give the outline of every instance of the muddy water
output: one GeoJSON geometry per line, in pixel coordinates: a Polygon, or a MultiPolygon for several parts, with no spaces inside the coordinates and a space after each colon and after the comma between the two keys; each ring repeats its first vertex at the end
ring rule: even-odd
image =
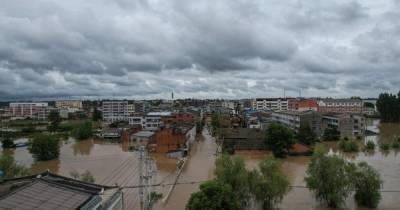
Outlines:
{"type": "MultiPolygon", "coordinates": [[[[1,154],[12,154],[16,160],[30,168],[33,173],[43,172],[48,169],[52,172],[67,176],[72,171],[82,172],[88,169],[94,176],[97,183],[109,185],[117,184],[122,186],[139,184],[138,177],[138,153],[128,151],[128,145],[92,139],[77,142],[73,139],[61,142],[60,156],[58,160],[36,162],[26,148],[18,148],[11,150],[4,150],[1,154]]],[[[178,181],[183,182],[213,179],[216,144],[205,129],[202,137],[193,147],[187,162],[178,181]]],[[[400,190],[400,158],[398,151],[382,152],[377,148],[375,152],[367,153],[362,152],[344,155],[351,161],[366,161],[380,172],[385,182],[383,186],[384,190],[400,190]]],[[[304,209],[327,210],[319,204],[307,189],[293,188],[285,197],[279,208],[284,209],[304,209]]],[[[177,185],[168,199],[165,203],[160,201],[156,204],[155,209],[170,210],[184,209],[191,193],[198,190],[199,184],[192,184],[188,185],[177,185]]],[[[292,185],[305,186],[304,179],[309,161],[309,157],[289,157],[282,162],[283,169],[288,176],[292,185]]],[[[152,154],[157,166],[157,182],[172,183],[175,179],[177,174],[176,165],[176,160],[167,158],[160,154],[152,154]]],[[[391,142],[395,136],[400,136],[400,124],[379,124],[379,121],[369,121],[369,126],[375,127],[381,133],[377,136],[369,136],[365,138],[379,142],[391,142]]],[[[397,209],[400,204],[400,193],[383,193],[383,198],[378,208],[382,210],[397,209]]],[[[139,209],[138,189],[133,189],[125,190],[124,202],[126,209],[139,209]]],[[[259,151],[243,152],[237,153],[245,158],[247,167],[252,168],[268,153],[259,151]]],[[[365,209],[357,207],[352,198],[346,202],[349,209],[365,209]]],[[[166,195],[170,189],[170,186],[156,187],[157,191],[166,195]]],[[[329,142],[325,144],[337,153],[336,142],[329,142]]]]}
{"type": "MultiPolygon", "coordinates": [[[[400,190],[400,158],[399,151],[393,150],[388,152],[384,152],[376,148],[374,152],[365,152],[341,154],[349,160],[354,162],[365,161],[377,170],[378,170],[384,180],[383,189],[388,191],[395,190],[400,190]]],[[[306,210],[310,209],[319,210],[325,210],[330,209],[320,205],[314,198],[312,194],[308,189],[300,188],[292,188],[290,192],[285,196],[279,209],[293,209],[306,210]]],[[[306,174],[307,167],[310,161],[309,157],[288,157],[282,161],[282,167],[285,173],[288,175],[291,185],[300,186],[305,186],[304,178],[306,174]]],[[[375,126],[380,133],[376,136],[367,136],[365,140],[372,140],[378,143],[384,142],[388,143],[392,142],[395,137],[400,136],[400,124],[379,124],[379,121],[369,121],[369,126],[375,126]]],[[[377,209],[386,210],[391,210],[400,209],[400,193],[386,192],[382,192],[382,199],[377,209]]],[[[264,152],[242,151],[242,152],[237,153],[245,158],[246,164],[249,168],[257,167],[257,165],[264,156],[269,154],[268,152],[264,152]]],[[[358,207],[351,196],[346,202],[347,209],[353,209],[366,210],[367,208],[358,207]]],[[[331,152],[338,153],[336,146],[338,142],[325,142],[326,146],[331,149],[331,152]]]]}

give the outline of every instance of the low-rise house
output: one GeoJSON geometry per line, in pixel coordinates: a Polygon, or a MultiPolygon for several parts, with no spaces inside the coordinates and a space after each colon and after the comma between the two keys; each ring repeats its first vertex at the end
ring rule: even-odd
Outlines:
{"type": "Polygon", "coordinates": [[[58,209],[100,210],[123,210],[122,192],[119,188],[112,186],[105,186],[84,182],[61,176],[49,172],[45,172],[40,174],[12,179],[4,180],[0,183],[0,209],[14,210],[21,209],[35,209],[39,210],[58,209]]]}
{"type": "Polygon", "coordinates": [[[357,138],[355,137],[364,135],[365,131],[365,118],[360,114],[347,114],[328,113],[324,115],[323,114],[322,123],[322,127],[323,129],[336,127],[340,134],[341,138],[347,137],[350,138],[357,138]]]}
{"type": "Polygon", "coordinates": [[[154,142],[154,146],[153,150],[158,153],[165,153],[178,150],[187,149],[191,147],[195,140],[196,134],[196,126],[193,124],[182,124],[180,125],[176,125],[168,127],[162,127],[155,131],[154,142]]]}
{"type": "Polygon", "coordinates": [[[265,132],[261,130],[256,129],[244,128],[239,128],[235,129],[229,128],[224,128],[226,129],[221,129],[221,132],[219,137],[220,141],[222,141],[223,148],[229,150],[263,150],[267,149],[267,145],[265,143],[265,132]]]}

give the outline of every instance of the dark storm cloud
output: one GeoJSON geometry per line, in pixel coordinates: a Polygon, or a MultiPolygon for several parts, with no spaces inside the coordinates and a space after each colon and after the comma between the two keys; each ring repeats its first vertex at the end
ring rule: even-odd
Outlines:
{"type": "Polygon", "coordinates": [[[374,96],[381,91],[397,91],[399,81],[400,47],[399,3],[394,0],[381,2],[369,0],[363,1],[350,0],[306,1],[295,0],[283,1],[278,0],[256,1],[231,0],[203,1],[173,0],[169,1],[143,0],[138,1],[118,0],[57,1],[53,0],[3,0],[0,10],[0,98],[92,96],[101,97],[114,96],[144,98],[169,97],[171,90],[181,97],[225,97],[230,98],[268,96],[281,96],[284,88],[295,95],[301,89],[304,95],[319,96],[329,94],[336,96],[374,96]]]}

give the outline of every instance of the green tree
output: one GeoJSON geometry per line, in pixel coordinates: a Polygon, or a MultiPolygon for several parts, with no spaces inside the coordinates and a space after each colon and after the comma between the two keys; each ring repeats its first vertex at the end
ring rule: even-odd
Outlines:
{"type": "Polygon", "coordinates": [[[283,197],[289,190],[289,182],[287,176],[281,171],[279,162],[275,158],[271,156],[266,156],[259,164],[259,169],[254,169],[250,174],[250,183],[252,193],[257,201],[261,202],[263,205],[263,209],[273,209],[276,205],[282,201],[283,197]]]}
{"type": "Polygon", "coordinates": [[[37,160],[49,160],[53,159],[58,158],[60,151],[60,147],[58,139],[57,139],[53,136],[45,134],[39,134],[34,136],[30,143],[29,150],[37,160]]]}
{"type": "Polygon", "coordinates": [[[369,102],[364,102],[363,106],[367,108],[375,108],[375,105],[373,103],[369,102]]]}
{"type": "Polygon", "coordinates": [[[358,164],[353,176],[355,181],[355,199],[359,205],[365,206],[371,208],[376,208],[381,198],[381,194],[380,192],[383,182],[381,178],[379,173],[365,162],[362,162],[358,164]]]}
{"type": "Polygon", "coordinates": [[[12,178],[29,175],[29,171],[28,168],[25,167],[16,163],[13,157],[8,155],[1,155],[0,158],[0,169],[3,173],[3,175],[0,179],[7,179],[12,178]]]}
{"type": "Polygon", "coordinates": [[[1,142],[2,143],[2,147],[3,149],[8,148],[15,148],[16,146],[13,140],[9,137],[4,137],[1,142]]]}
{"type": "Polygon", "coordinates": [[[217,181],[213,180],[200,185],[200,191],[192,194],[187,204],[186,209],[189,210],[237,210],[241,209],[236,198],[234,193],[229,185],[225,185],[217,181]]]}
{"type": "Polygon", "coordinates": [[[102,119],[102,112],[96,108],[95,108],[92,115],[92,120],[94,121],[98,121],[102,119]]]}
{"type": "Polygon", "coordinates": [[[384,122],[399,122],[400,120],[400,91],[399,94],[395,95],[395,94],[384,93],[380,94],[376,104],[378,110],[380,114],[381,121],[384,122]]]}
{"type": "Polygon", "coordinates": [[[81,123],[76,125],[72,131],[72,136],[79,140],[82,140],[90,138],[92,135],[92,123],[89,121],[85,121],[87,122],[81,123]]]}
{"type": "Polygon", "coordinates": [[[354,164],[347,163],[344,159],[336,155],[327,155],[323,152],[321,148],[315,149],[315,151],[307,170],[307,175],[305,179],[306,184],[315,195],[317,199],[326,203],[330,207],[336,208],[341,207],[353,188],[352,181],[352,173],[350,172],[354,170],[354,164]]]}
{"type": "Polygon", "coordinates": [[[317,140],[316,134],[314,133],[309,124],[301,124],[297,135],[298,140],[303,143],[309,145],[314,145],[317,140]]]}
{"type": "Polygon", "coordinates": [[[243,158],[236,156],[232,156],[225,154],[216,160],[216,168],[214,172],[216,176],[216,181],[228,185],[232,190],[239,205],[242,209],[248,205],[250,197],[249,178],[249,174],[245,167],[245,164],[243,158]]]}
{"type": "Polygon", "coordinates": [[[288,128],[282,125],[277,124],[273,123],[267,128],[266,133],[265,140],[267,145],[271,148],[273,153],[275,157],[285,157],[292,147],[294,143],[293,132],[288,128]]]}
{"type": "Polygon", "coordinates": [[[53,132],[57,130],[58,128],[59,123],[60,125],[61,119],[61,118],[58,111],[54,110],[50,111],[50,112],[48,116],[48,119],[50,122],[51,123],[49,127],[48,126],[49,131],[53,132]]]}
{"type": "Polygon", "coordinates": [[[322,139],[325,141],[338,141],[340,138],[340,133],[337,129],[336,127],[331,127],[333,128],[326,128],[324,131],[322,139]]]}
{"type": "Polygon", "coordinates": [[[211,124],[212,128],[213,135],[215,135],[216,134],[218,129],[220,128],[220,123],[219,114],[217,113],[213,113],[212,116],[211,124]]]}

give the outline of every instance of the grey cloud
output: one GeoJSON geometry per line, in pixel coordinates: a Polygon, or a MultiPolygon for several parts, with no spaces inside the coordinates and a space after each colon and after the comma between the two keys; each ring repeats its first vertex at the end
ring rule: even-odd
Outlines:
{"type": "Polygon", "coordinates": [[[84,96],[104,97],[116,95],[137,98],[168,97],[172,89],[181,97],[226,97],[231,98],[273,96],[281,96],[283,88],[295,95],[300,88],[305,94],[344,96],[353,96],[352,91],[363,96],[375,96],[381,91],[398,91],[400,56],[398,1],[377,2],[372,0],[361,1],[351,0],[304,1],[292,0],[245,1],[237,0],[205,1],[179,0],[164,1],[90,0],[86,1],[74,0],[66,1],[44,0],[4,0],[0,9],[0,99],[29,97],[84,96]]]}

